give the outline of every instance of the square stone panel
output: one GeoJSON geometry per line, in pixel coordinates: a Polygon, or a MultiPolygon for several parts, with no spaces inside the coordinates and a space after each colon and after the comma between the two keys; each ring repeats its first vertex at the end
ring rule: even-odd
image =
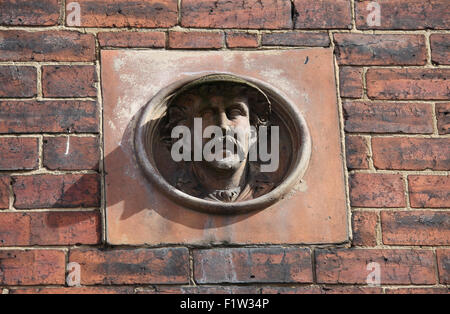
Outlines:
{"type": "Polygon", "coordinates": [[[241,244],[305,244],[338,243],[348,241],[348,226],[343,157],[342,151],[332,50],[323,48],[293,50],[235,51],[157,51],[109,50],[101,52],[103,101],[104,105],[104,151],[106,180],[107,240],[112,245],[201,244],[218,243],[241,244]],[[183,207],[171,201],[146,179],[136,160],[133,145],[134,127],[140,110],[163,88],[177,81],[218,72],[253,78],[275,87],[293,102],[304,116],[310,130],[312,142],[312,152],[308,168],[300,184],[283,199],[266,209],[245,214],[225,216],[206,214],[183,207]]]}

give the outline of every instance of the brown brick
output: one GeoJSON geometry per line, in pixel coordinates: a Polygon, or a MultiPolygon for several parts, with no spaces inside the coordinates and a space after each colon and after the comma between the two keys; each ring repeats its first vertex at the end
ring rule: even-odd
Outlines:
{"type": "Polygon", "coordinates": [[[276,247],[272,248],[232,248],[220,249],[200,250],[194,251],[194,276],[197,283],[230,283],[263,282],[313,282],[312,273],[311,254],[309,249],[287,248],[276,247]]]}
{"type": "Polygon", "coordinates": [[[336,250],[320,250],[316,251],[316,264],[317,282],[322,283],[345,284],[367,284],[367,279],[373,268],[367,269],[368,264],[374,262],[380,264],[380,284],[432,284],[436,283],[435,272],[435,260],[432,251],[426,250],[391,250],[369,249],[338,249],[336,250]]]}
{"type": "Polygon", "coordinates": [[[188,282],[189,272],[189,261],[188,250],[185,248],[162,248],[160,249],[144,249],[122,250],[102,251],[94,249],[72,250],[69,258],[70,262],[76,262],[80,264],[81,268],[81,284],[85,285],[98,284],[102,284],[106,285],[113,284],[180,284],[188,282]]]}
{"type": "Polygon", "coordinates": [[[450,138],[411,138],[394,137],[390,138],[372,138],[372,149],[374,166],[378,169],[422,170],[428,169],[437,170],[450,170],[450,138]]]}
{"type": "Polygon", "coordinates": [[[159,32],[156,31],[152,32],[103,32],[98,34],[99,43],[101,47],[110,47],[133,48],[164,48],[166,39],[165,38],[165,32],[159,32]]]}
{"type": "Polygon", "coordinates": [[[450,103],[442,103],[440,104],[436,104],[436,109],[437,125],[439,134],[450,134],[450,103]]]}
{"type": "Polygon", "coordinates": [[[41,174],[43,175],[21,176],[17,176],[13,177],[13,189],[15,196],[15,201],[14,206],[21,209],[42,208],[58,208],[89,207],[96,207],[100,206],[100,187],[99,176],[96,174],[72,175],[55,175],[41,174]]]}
{"type": "Polygon", "coordinates": [[[0,138],[0,170],[27,170],[36,169],[39,165],[39,143],[38,138],[27,138],[21,137],[19,138],[0,138]]]}
{"type": "Polygon", "coordinates": [[[169,48],[180,49],[218,49],[223,47],[224,34],[220,32],[192,32],[171,31],[169,34],[169,43],[168,41],[169,48]]]}
{"type": "MultiPolygon", "coordinates": [[[[177,22],[177,0],[138,0],[134,1],[122,0],[115,1],[105,0],[77,0],[80,6],[81,14],[81,26],[86,27],[146,27],[150,28],[167,27],[175,26],[177,22]]],[[[66,16],[73,11],[66,8],[66,16]]]]}
{"type": "Polygon", "coordinates": [[[413,30],[420,29],[448,29],[450,26],[450,22],[447,15],[442,12],[449,12],[449,4],[447,0],[410,0],[406,1],[402,0],[387,0],[379,1],[381,12],[381,21],[380,26],[369,26],[367,23],[367,16],[371,11],[367,11],[367,5],[373,0],[364,0],[360,1],[355,1],[356,24],[358,29],[409,29],[413,30]]]}
{"type": "Polygon", "coordinates": [[[75,287],[42,287],[36,288],[32,287],[28,288],[15,288],[9,290],[9,294],[83,294],[134,294],[134,287],[130,286],[123,286],[103,287],[99,286],[87,287],[75,287]]]}
{"type": "Polygon", "coordinates": [[[385,292],[387,294],[446,294],[450,293],[449,288],[435,288],[431,287],[429,288],[404,288],[386,289],[385,292]]]}
{"type": "Polygon", "coordinates": [[[232,48],[255,48],[259,46],[258,40],[258,36],[256,33],[236,32],[226,32],[226,41],[227,47],[232,48]]]}
{"type": "Polygon", "coordinates": [[[37,1],[33,0],[2,0],[0,3],[0,25],[6,25],[10,26],[14,25],[23,26],[45,26],[56,25],[60,16],[59,1],[57,0],[41,0],[37,1]]]}
{"type": "Polygon", "coordinates": [[[433,133],[433,127],[432,108],[430,104],[420,103],[386,103],[354,101],[345,101],[343,104],[345,124],[345,131],[350,132],[390,133],[433,133]]]}
{"type": "Polygon", "coordinates": [[[406,206],[404,194],[404,185],[401,175],[393,174],[379,174],[355,173],[349,176],[350,201],[352,206],[359,207],[402,207],[406,206]]]}
{"type": "Polygon", "coordinates": [[[0,111],[5,119],[0,119],[0,133],[32,133],[43,132],[50,133],[61,132],[65,133],[69,132],[98,132],[98,121],[99,115],[96,102],[92,101],[84,101],[63,100],[59,101],[0,101],[0,111]]]}
{"type": "Polygon", "coordinates": [[[352,169],[368,169],[369,166],[368,161],[369,156],[368,147],[366,140],[362,137],[358,136],[346,136],[346,152],[347,168],[352,169]]]}
{"type": "Polygon", "coordinates": [[[185,27],[218,28],[232,28],[255,29],[287,29],[292,28],[291,9],[291,3],[288,1],[266,0],[255,1],[245,0],[239,2],[222,0],[183,0],[181,3],[181,25],[185,27]]]}
{"type": "Polygon", "coordinates": [[[310,286],[288,287],[262,287],[262,294],[381,294],[383,290],[380,288],[370,287],[348,286],[339,286],[331,285],[329,286],[321,286],[323,287],[315,286],[310,286]]]}
{"type": "Polygon", "coordinates": [[[334,35],[334,39],[336,44],[336,54],[338,63],[346,65],[424,65],[427,60],[427,54],[425,42],[425,37],[422,35],[409,35],[363,34],[349,34],[339,33],[334,35]]]}
{"type": "Polygon", "coordinates": [[[329,37],[327,33],[319,32],[302,33],[296,32],[285,32],[281,33],[266,33],[262,34],[262,46],[305,46],[312,47],[317,46],[322,47],[326,47],[330,45],[330,41],[329,37]]]}
{"type": "Polygon", "coordinates": [[[411,207],[421,208],[422,207],[428,208],[450,207],[450,176],[414,175],[408,176],[410,199],[411,207]]]}
{"type": "Polygon", "coordinates": [[[261,288],[256,286],[213,286],[204,285],[200,286],[156,286],[155,289],[148,289],[137,291],[137,294],[259,294],[261,288]]]}
{"type": "Polygon", "coordinates": [[[10,184],[10,180],[9,176],[0,176],[0,209],[8,209],[9,207],[10,184]]]}
{"type": "Polygon", "coordinates": [[[363,72],[362,68],[350,67],[340,67],[339,77],[340,87],[340,93],[341,97],[348,98],[361,98],[363,94],[363,83],[362,78],[363,72]]]}
{"type": "Polygon", "coordinates": [[[35,67],[27,66],[0,66],[0,97],[35,97],[37,94],[37,73],[35,67]]]}
{"type": "Polygon", "coordinates": [[[438,268],[439,276],[439,280],[441,284],[450,284],[450,249],[439,249],[436,251],[437,253],[438,268]]]}
{"type": "Polygon", "coordinates": [[[318,0],[314,1],[306,0],[293,0],[294,8],[293,7],[294,14],[294,26],[298,29],[339,29],[337,28],[349,29],[352,27],[351,20],[351,8],[350,1],[344,0],[318,0]]]}
{"type": "Polygon", "coordinates": [[[366,75],[367,89],[369,98],[384,99],[389,99],[446,100],[450,98],[450,80],[447,79],[450,77],[450,69],[406,69],[369,69],[366,75]]]}
{"type": "Polygon", "coordinates": [[[42,85],[44,97],[97,97],[97,92],[96,85],[97,79],[97,75],[95,66],[87,65],[59,65],[55,66],[42,66],[42,85]]]}
{"type": "Polygon", "coordinates": [[[0,213],[0,246],[19,246],[42,245],[63,245],[86,244],[95,244],[99,243],[101,234],[101,221],[99,212],[29,212],[25,213],[19,212],[8,212],[0,213]]]}
{"type": "Polygon", "coordinates": [[[383,243],[395,245],[450,245],[450,212],[413,211],[401,211],[399,212],[382,212],[381,217],[382,225],[383,243]]]}
{"type": "Polygon", "coordinates": [[[43,166],[52,170],[98,170],[100,153],[100,145],[97,137],[86,137],[65,136],[61,137],[44,137],[44,143],[43,166]]]}
{"type": "Polygon", "coordinates": [[[30,32],[19,30],[9,30],[7,31],[0,31],[0,61],[91,61],[95,61],[95,40],[93,35],[67,31],[54,31],[56,30],[46,31],[30,32]]]}
{"type": "Polygon", "coordinates": [[[65,280],[65,252],[60,250],[0,250],[0,267],[2,275],[0,277],[0,284],[5,285],[39,285],[64,284],[65,280]]]}
{"type": "Polygon", "coordinates": [[[353,239],[352,244],[356,246],[377,246],[376,237],[376,231],[378,218],[376,212],[361,212],[353,212],[352,217],[352,223],[353,239]]]}
{"type": "Polygon", "coordinates": [[[432,62],[439,64],[450,64],[450,34],[432,34],[430,37],[431,50],[432,54],[432,62]]]}

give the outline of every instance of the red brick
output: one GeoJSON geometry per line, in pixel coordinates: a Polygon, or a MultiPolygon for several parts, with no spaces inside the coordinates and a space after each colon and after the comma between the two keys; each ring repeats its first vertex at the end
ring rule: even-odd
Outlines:
{"type": "Polygon", "coordinates": [[[0,246],[19,246],[42,245],[63,245],[86,244],[96,244],[100,242],[101,230],[101,221],[99,212],[29,212],[25,213],[21,212],[0,212],[0,246]]]}
{"type": "Polygon", "coordinates": [[[256,1],[244,0],[239,2],[222,0],[183,0],[181,3],[181,25],[185,27],[218,28],[232,28],[255,29],[287,29],[292,28],[291,9],[291,5],[290,1],[265,0],[256,1]]]}
{"type": "Polygon", "coordinates": [[[96,174],[72,175],[52,175],[42,174],[44,175],[18,176],[13,177],[13,191],[15,195],[15,208],[23,209],[40,208],[58,208],[89,207],[96,207],[100,206],[100,187],[99,176],[96,174]]]}
{"type": "Polygon", "coordinates": [[[433,133],[433,127],[432,108],[430,104],[420,103],[384,103],[356,101],[345,101],[343,104],[345,124],[345,131],[350,132],[390,133],[433,133]]]}
{"type": "Polygon", "coordinates": [[[439,134],[450,134],[450,103],[442,103],[440,104],[436,104],[436,109],[437,125],[439,134]]]}
{"type": "Polygon", "coordinates": [[[123,250],[102,251],[94,249],[72,250],[69,258],[70,262],[76,262],[80,264],[81,268],[81,284],[85,285],[98,284],[166,284],[187,283],[189,275],[189,261],[188,250],[185,248],[163,248],[159,249],[145,249],[123,250]]]}
{"type": "Polygon", "coordinates": [[[349,176],[350,202],[352,206],[359,207],[402,207],[406,206],[404,194],[404,183],[401,175],[393,174],[380,174],[358,173],[354,173],[349,176]]]}
{"type": "Polygon", "coordinates": [[[93,35],[67,31],[44,31],[30,32],[19,30],[9,30],[7,31],[0,31],[0,61],[91,61],[95,61],[95,40],[93,35]]]}
{"type": "Polygon", "coordinates": [[[203,285],[201,286],[156,286],[155,289],[150,290],[148,289],[137,291],[137,294],[259,294],[261,288],[254,286],[211,286],[203,285]]]}
{"type": "Polygon", "coordinates": [[[336,44],[336,55],[338,63],[348,65],[424,65],[427,60],[427,54],[425,42],[425,37],[422,35],[412,35],[360,34],[349,34],[339,33],[334,35],[334,39],[336,44]]]}
{"type": "Polygon", "coordinates": [[[60,250],[0,250],[0,269],[2,270],[0,278],[0,284],[5,285],[39,285],[64,284],[65,280],[65,252],[60,250]]]}
{"type": "Polygon", "coordinates": [[[101,47],[110,47],[133,48],[164,48],[166,39],[165,38],[165,32],[160,32],[154,31],[156,32],[103,32],[98,34],[99,43],[101,47]]]}
{"type": "Polygon", "coordinates": [[[218,49],[223,47],[224,34],[220,32],[192,32],[171,31],[169,34],[169,43],[168,41],[169,48],[180,49],[218,49]]]}
{"type": "Polygon", "coordinates": [[[369,157],[368,146],[366,141],[363,137],[357,136],[346,136],[346,152],[347,168],[352,169],[368,169],[369,166],[368,161],[369,157]]]}
{"type": "Polygon", "coordinates": [[[227,32],[226,35],[226,41],[227,47],[232,48],[240,48],[238,47],[247,48],[255,48],[259,46],[258,37],[259,36],[255,33],[237,32],[227,32]]]}
{"type": "Polygon", "coordinates": [[[417,207],[415,208],[423,207],[428,208],[450,207],[450,176],[414,175],[408,176],[410,199],[411,207],[417,207]]]}
{"type": "Polygon", "coordinates": [[[0,170],[27,170],[36,169],[39,165],[39,143],[38,138],[27,138],[21,137],[19,138],[0,138],[0,170]]]}
{"type": "Polygon", "coordinates": [[[279,282],[313,282],[312,271],[311,254],[309,249],[287,248],[275,247],[277,248],[233,248],[202,250],[194,251],[194,275],[196,282],[201,284],[208,283],[222,283],[279,282]]]}
{"type": "Polygon", "coordinates": [[[450,284],[450,249],[439,249],[436,251],[437,253],[438,268],[439,276],[439,280],[441,284],[450,284]]]}
{"type": "Polygon", "coordinates": [[[372,138],[372,149],[374,166],[378,169],[422,170],[428,169],[437,170],[450,170],[450,138],[410,138],[395,137],[391,138],[372,138]]]}
{"type": "Polygon", "coordinates": [[[402,211],[400,212],[382,212],[381,216],[383,240],[383,244],[402,245],[450,245],[450,212],[413,211],[402,211]]]}
{"type": "Polygon", "coordinates": [[[322,286],[324,287],[316,286],[301,286],[297,287],[262,287],[262,294],[382,294],[382,288],[369,287],[349,286],[322,286]]]}
{"type": "Polygon", "coordinates": [[[23,26],[45,26],[56,25],[60,16],[59,1],[57,0],[41,0],[37,1],[33,0],[2,0],[0,3],[0,25],[6,25],[10,26],[14,25],[23,26]]]}
{"type": "Polygon", "coordinates": [[[35,67],[27,66],[0,66],[0,97],[35,97],[37,94],[37,73],[35,67]]]}
{"type": "Polygon", "coordinates": [[[366,75],[367,89],[369,98],[384,99],[389,99],[446,100],[450,98],[450,80],[447,79],[450,77],[450,69],[405,69],[369,69],[366,75]]]}
{"type": "Polygon", "coordinates": [[[353,212],[352,217],[352,223],[353,239],[352,244],[356,246],[377,246],[376,233],[378,217],[376,212],[357,212],[353,212]]]}
{"type": "Polygon", "coordinates": [[[432,62],[439,64],[450,64],[450,34],[432,34],[430,37],[431,50],[432,56],[432,62]]]}
{"type": "MultiPolygon", "coordinates": [[[[178,16],[177,9],[177,0],[139,0],[135,1],[121,0],[116,1],[104,0],[77,0],[80,6],[81,14],[81,26],[86,27],[145,27],[149,28],[168,27],[176,26],[178,16]]],[[[72,11],[66,8],[66,17],[72,11]]]]}
{"type": "Polygon", "coordinates": [[[312,47],[316,46],[323,47],[328,47],[330,44],[330,39],[327,33],[319,32],[302,33],[296,32],[292,32],[274,33],[266,33],[262,34],[262,46],[305,46],[312,47]]]}
{"type": "Polygon", "coordinates": [[[97,75],[95,66],[87,65],[59,65],[55,66],[42,66],[42,88],[44,97],[97,97],[97,92],[96,85],[97,79],[97,75]]]}
{"type": "Polygon", "coordinates": [[[450,293],[449,288],[435,288],[431,287],[429,288],[404,288],[386,289],[385,292],[387,294],[446,294],[450,293]]]}
{"type": "Polygon", "coordinates": [[[44,143],[43,166],[51,170],[99,170],[100,145],[97,137],[86,137],[64,136],[62,137],[44,137],[44,143]]]}
{"type": "Polygon", "coordinates": [[[55,287],[23,288],[15,288],[9,290],[9,294],[83,294],[134,294],[134,287],[130,286],[98,287],[74,287],[55,287]]]}
{"type": "Polygon", "coordinates": [[[322,283],[345,284],[367,284],[367,279],[373,268],[367,269],[368,264],[374,262],[380,264],[380,284],[432,284],[436,283],[435,272],[435,259],[432,251],[426,250],[391,250],[369,249],[339,249],[337,250],[320,250],[316,251],[316,264],[317,282],[322,283]]]}
{"type": "Polygon", "coordinates": [[[381,12],[381,21],[380,26],[369,26],[367,23],[367,16],[371,11],[367,11],[367,5],[374,0],[363,0],[361,1],[355,1],[355,6],[356,24],[358,29],[409,29],[413,30],[420,29],[446,29],[450,28],[449,20],[447,15],[442,12],[449,12],[449,5],[448,0],[410,0],[406,1],[402,0],[387,0],[379,1],[381,12]]]}
{"type": "Polygon", "coordinates": [[[362,78],[363,72],[362,68],[350,67],[340,67],[339,81],[340,83],[340,96],[346,98],[361,98],[363,94],[363,83],[362,78]]]}
{"type": "Polygon", "coordinates": [[[9,207],[10,184],[10,178],[7,176],[0,176],[0,209],[8,209],[9,207]]]}
{"type": "Polygon", "coordinates": [[[314,1],[306,0],[293,0],[294,8],[294,27],[298,29],[339,29],[337,28],[349,29],[352,27],[351,20],[351,6],[350,1],[344,0],[318,0],[314,1]]]}
{"type": "Polygon", "coordinates": [[[84,101],[62,100],[60,101],[0,101],[0,111],[5,119],[0,119],[0,133],[34,133],[43,132],[50,133],[61,132],[65,133],[69,132],[98,132],[99,115],[97,105],[95,101],[84,101]]]}

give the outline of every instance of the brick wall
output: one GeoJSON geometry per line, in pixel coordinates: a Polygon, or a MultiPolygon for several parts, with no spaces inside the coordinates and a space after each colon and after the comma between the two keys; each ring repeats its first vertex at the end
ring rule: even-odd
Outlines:
{"type": "Polygon", "coordinates": [[[70,0],[3,0],[0,4],[0,291],[7,293],[167,293],[223,292],[246,293],[448,293],[450,278],[450,26],[449,0],[380,0],[381,20],[378,26],[367,22],[369,1],[345,0],[262,0],[227,1],[199,0],[77,0],[78,6],[70,0]],[[159,49],[291,49],[317,46],[334,48],[339,98],[345,135],[352,241],[338,245],[309,246],[305,245],[241,247],[111,247],[105,243],[104,188],[101,83],[99,53],[101,49],[134,48],[159,49]],[[81,287],[68,287],[66,264],[75,260],[82,265],[81,287]],[[372,261],[381,265],[381,284],[374,287],[367,285],[368,265],[372,261]],[[74,14],[79,7],[81,17],[79,25],[74,14]]]}

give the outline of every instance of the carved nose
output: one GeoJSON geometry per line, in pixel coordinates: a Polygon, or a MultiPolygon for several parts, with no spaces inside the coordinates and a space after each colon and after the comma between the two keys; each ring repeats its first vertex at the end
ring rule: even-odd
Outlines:
{"type": "MultiPolygon", "coordinates": [[[[219,117],[219,126],[223,131],[227,131],[229,127],[229,120],[225,112],[220,112],[219,117]]],[[[222,134],[225,135],[225,134],[226,133],[222,134]]]]}

